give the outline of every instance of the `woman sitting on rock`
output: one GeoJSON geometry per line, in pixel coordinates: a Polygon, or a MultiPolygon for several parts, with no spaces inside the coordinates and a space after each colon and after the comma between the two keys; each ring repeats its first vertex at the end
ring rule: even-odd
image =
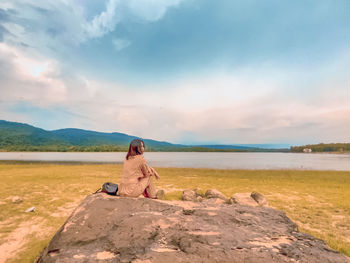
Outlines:
{"type": "Polygon", "coordinates": [[[126,156],[126,160],[124,161],[122,179],[120,183],[118,193],[119,191],[120,196],[129,197],[137,197],[143,194],[147,198],[157,198],[156,189],[153,182],[152,177],[153,175],[156,179],[160,179],[158,173],[151,167],[147,165],[143,155],[145,145],[143,141],[139,139],[135,139],[131,141],[128,152],[126,156]]]}

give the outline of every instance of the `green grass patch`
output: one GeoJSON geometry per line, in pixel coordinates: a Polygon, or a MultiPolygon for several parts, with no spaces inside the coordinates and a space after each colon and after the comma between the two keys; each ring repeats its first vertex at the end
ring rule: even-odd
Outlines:
{"type": "MultiPolygon", "coordinates": [[[[286,212],[289,217],[298,224],[301,231],[309,233],[324,240],[333,248],[349,256],[350,252],[350,172],[330,171],[261,170],[228,170],[177,168],[156,168],[162,179],[156,182],[157,187],[165,189],[167,200],[179,199],[183,189],[200,188],[204,190],[214,187],[229,197],[235,193],[256,191],[266,195],[270,205],[286,212]]],[[[0,245],[5,243],[18,229],[27,227],[31,222],[38,225],[39,230],[23,236],[24,242],[11,257],[8,262],[32,262],[67,218],[72,211],[85,196],[95,191],[106,181],[119,182],[122,172],[122,164],[64,164],[42,163],[0,163],[0,245]],[[23,199],[22,203],[14,204],[10,198],[17,195],[23,199]],[[23,213],[26,209],[33,206],[37,209],[32,213],[23,213]]]]}

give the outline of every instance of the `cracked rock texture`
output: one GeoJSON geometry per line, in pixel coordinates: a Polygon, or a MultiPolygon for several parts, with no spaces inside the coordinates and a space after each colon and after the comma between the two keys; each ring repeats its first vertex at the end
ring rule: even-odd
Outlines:
{"type": "Polygon", "coordinates": [[[266,262],[333,262],[350,262],[347,257],[329,248],[323,241],[304,233],[298,232],[297,227],[283,212],[267,207],[255,207],[236,204],[227,204],[205,200],[201,202],[167,201],[138,198],[128,198],[114,197],[99,193],[88,197],[81,203],[58,231],[49,244],[42,252],[37,262],[107,262],[160,263],[169,262],[173,263],[182,262],[238,262],[253,263],[266,262]]]}

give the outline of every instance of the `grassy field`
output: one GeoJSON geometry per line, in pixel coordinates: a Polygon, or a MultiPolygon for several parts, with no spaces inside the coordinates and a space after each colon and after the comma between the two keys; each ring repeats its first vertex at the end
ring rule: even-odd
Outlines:
{"type": "MultiPolygon", "coordinates": [[[[179,199],[183,189],[190,189],[198,187],[204,190],[211,188],[216,188],[227,196],[240,192],[247,192],[258,191],[266,196],[270,205],[284,211],[292,220],[298,224],[300,231],[309,233],[324,240],[333,248],[345,254],[350,257],[350,172],[319,171],[271,170],[224,170],[202,169],[156,168],[162,179],[156,182],[157,186],[165,190],[167,199],[179,199]]],[[[105,164],[65,164],[31,163],[0,163],[0,256],[0,262],[33,262],[55,233],[72,211],[86,195],[92,193],[106,181],[119,182],[123,165],[105,164]],[[12,203],[13,196],[18,196],[24,201],[19,203],[12,203]],[[35,212],[25,213],[26,208],[35,206],[35,212]]]]}

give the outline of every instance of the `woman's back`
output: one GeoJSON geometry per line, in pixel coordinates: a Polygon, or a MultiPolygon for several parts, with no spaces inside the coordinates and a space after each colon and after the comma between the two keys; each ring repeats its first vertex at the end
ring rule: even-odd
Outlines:
{"type": "Polygon", "coordinates": [[[133,156],[129,157],[129,159],[124,161],[122,177],[121,183],[124,184],[133,184],[138,183],[139,178],[144,176],[142,172],[141,167],[145,164],[145,160],[143,156],[144,155],[135,155],[137,156],[133,156]]]}
{"type": "Polygon", "coordinates": [[[143,141],[139,139],[134,139],[130,144],[128,153],[124,162],[122,178],[119,187],[119,192],[121,196],[137,197],[142,194],[146,197],[152,198],[156,198],[156,190],[151,177],[155,176],[158,180],[159,176],[155,170],[151,167],[147,166],[146,162],[143,156],[144,148],[145,146],[143,141]]]}

